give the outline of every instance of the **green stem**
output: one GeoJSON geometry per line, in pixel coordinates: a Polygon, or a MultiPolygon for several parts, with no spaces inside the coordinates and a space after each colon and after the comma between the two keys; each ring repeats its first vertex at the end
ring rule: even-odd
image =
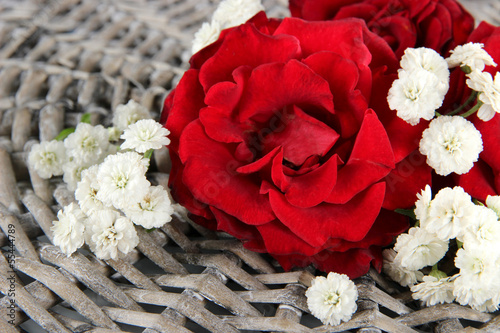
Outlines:
{"type": "Polygon", "coordinates": [[[468,111],[466,113],[459,115],[461,116],[465,118],[466,118],[476,112],[484,103],[482,101],[478,101],[477,104],[468,111]]]}
{"type": "Polygon", "coordinates": [[[478,93],[477,91],[473,91],[467,101],[462,105],[456,109],[446,115],[452,116],[459,113],[460,112],[476,99],[478,95],[478,93]]]}
{"type": "Polygon", "coordinates": [[[145,152],[144,157],[145,158],[150,159],[153,153],[153,149],[149,149],[149,150],[145,152]]]}
{"type": "Polygon", "coordinates": [[[438,117],[442,115],[436,111],[435,112],[435,116],[438,117]]]}

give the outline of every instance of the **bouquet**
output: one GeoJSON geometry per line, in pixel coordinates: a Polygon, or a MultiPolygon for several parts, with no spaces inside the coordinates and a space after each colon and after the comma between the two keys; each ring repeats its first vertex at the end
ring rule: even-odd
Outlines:
{"type": "Polygon", "coordinates": [[[500,301],[499,278],[496,269],[499,256],[475,258],[482,249],[497,241],[498,217],[494,206],[485,200],[496,201],[499,187],[497,146],[500,126],[500,76],[495,75],[500,57],[500,29],[483,22],[475,29],[473,17],[455,0],[395,1],[357,0],[290,0],[291,17],[282,19],[268,18],[257,1],[222,1],[210,23],[206,23],[196,35],[190,67],[165,101],[161,121],[171,133],[170,155],[172,163],[169,185],[174,199],[186,207],[194,221],[208,228],[226,232],[242,240],[245,248],[272,255],[285,270],[312,265],[330,275],[316,279],[308,292],[310,310],[325,323],[335,324],[348,319],[356,307],[352,300],[357,295],[349,279],[361,276],[372,266],[379,270],[384,266],[387,274],[404,285],[414,286],[415,297],[430,305],[453,300],[480,310],[496,310],[500,301]],[[487,288],[471,292],[471,283],[487,283],[487,288]],[[446,273],[439,269],[440,260],[453,263],[446,273]],[[473,275],[475,282],[463,283],[473,275]]]}

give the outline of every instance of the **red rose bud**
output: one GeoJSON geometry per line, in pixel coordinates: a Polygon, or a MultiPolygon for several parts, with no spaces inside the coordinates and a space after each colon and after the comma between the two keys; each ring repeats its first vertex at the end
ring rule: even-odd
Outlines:
{"type": "Polygon", "coordinates": [[[474,27],[474,19],[457,1],[453,0],[311,0],[290,0],[289,5],[292,16],[302,18],[306,20],[335,20],[353,17],[365,20],[370,30],[386,40],[399,58],[403,55],[405,49],[409,47],[424,47],[431,48],[444,55],[456,46],[465,42],[474,27]]]}
{"type": "Polygon", "coordinates": [[[218,40],[194,55],[189,69],[165,102],[162,118],[170,131],[172,168],[169,181],[173,197],[191,212],[193,220],[207,227],[224,231],[242,240],[248,249],[270,254],[278,260],[285,269],[313,264],[323,270],[344,273],[354,278],[367,272],[371,264],[380,270],[382,260],[381,249],[408,227],[405,218],[387,209],[412,207],[416,194],[431,181],[431,171],[417,150],[422,131],[427,125],[412,126],[400,119],[389,109],[386,96],[399,67],[398,59],[384,39],[369,31],[364,21],[357,19],[311,22],[295,18],[269,20],[262,12],[242,26],[224,30],[218,40]]]}

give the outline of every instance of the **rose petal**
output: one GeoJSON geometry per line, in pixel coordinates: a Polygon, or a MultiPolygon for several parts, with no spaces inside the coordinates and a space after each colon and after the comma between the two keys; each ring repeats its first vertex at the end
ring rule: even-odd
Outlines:
{"type": "Polygon", "coordinates": [[[301,49],[298,40],[294,37],[290,35],[269,36],[262,33],[253,25],[248,24],[239,26],[228,32],[219,48],[211,58],[207,59],[200,69],[200,81],[205,91],[206,91],[215,84],[219,82],[232,80],[232,71],[240,66],[245,66],[256,67],[262,64],[277,62],[282,62],[299,57],[301,53],[301,49]]]}
{"type": "Polygon", "coordinates": [[[378,183],[371,186],[356,196],[346,204],[340,205],[323,203],[311,208],[298,208],[290,204],[283,194],[273,188],[269,189],[269,198],[272,208],[278,219],[294,233],[314,247],[322,246],[330,238],[339,238],[350,241],[358,241],[364,238],[373,224],[381,208],[385,190],[385,183],[378,183]]]}
{"type": "MultiPolygon", "coordinates": [[[[285,63],[270,63],[259,66],[255,68],[248,81],[248,85],[244,93],[240,102],[240,106],[239,121],[243,123],[250,121],[265,123],[272,121],[275,117],[280,115],[277,112],[288,106],[296,105],[304,109],[311,108],[317,108],[323,110],[323,112],[333,112],[333,108],[332,95],[327,82],[302,63],[296,60],[292,60],[285,63]]],[[[269,125],[268,131],[273,132],[272,124],[269,125]]]]}
{"type": "Polygon", "coordinates": [[[395,166],[394,161],[394,157],[390,143],[384,128],[373,111],[369,110],[365,113],[365,117],[358,134],[348,161],[338,172],[337,177],[337,183],[331,194],[325,201],[330,203],[341,204],[348,202],[354,196],[359,193],[372,184],[385,177],[395,166]]]}
{"type": "Polygon", "coordinates": [[[336,131],[314,118],[305,113],[297,107],[295,105],[290,113],[285,112],[281,117],[280,124],[274,127],[274,131],[264,137],[262,134],[263,153],[266,153],[278,146],[283,147],[283,155],[285,159],[297,166],[302,165],[311,155],[324,156],[333,146],[339,137],[336,131]]]}
{"type": "Polygon", "coordinates": [[[185,130],[180,140],[179,153],[181,159],[185,166],[182,180],[197,199],[225,212],[248,224],[260,224],[269,222],[275,218],[266,196],[259,193],[260,181],[255,182],[252,177],[239,174],[235,171],[242,163],[235,160],[227,146],[209,138],[204,131],[200,120],[190,123],[185,130]]]}
{"type": "MultiPolygon", "coordinates": [[[[199,70],[190,70],[185,72],[183,76],[175,90],[171,107],[168,111],[168,116],[165,127],[170,131],[169,137],[171,141],[169,148],[177,151],[179,142],[178,141],[181,134],[188,124],[198,118],[199,112],[205,105],[203,100],[204,92],[198,80],[198,76],[199,70]]],[[[165,109],[163,112],[167,112],[165,109]]]]}
{"type": "Polygon", "coordinates": [[[253,162],[243,166],[236,168],[236,172],[243,174],[249,174],[253,173],[258,172],[273,161],[273,160],[278,153],[281,153],[281,147],[276,147],[276,148],[267,154],[263,157],[253,162]]]}
{"type": "Polygon", "coordinates": [[[495,182],[495,178],[500,178],[500,177],[494,175],[490,167],[485,162],[480,159],[480,160],[476,162],[472,168],[468,173],[460,175],[453,175],[457,185],[460,186],[469,194],[473,197],[484,202],[488,195],[498,195],[500,192],[500,186],[495,182]]]}

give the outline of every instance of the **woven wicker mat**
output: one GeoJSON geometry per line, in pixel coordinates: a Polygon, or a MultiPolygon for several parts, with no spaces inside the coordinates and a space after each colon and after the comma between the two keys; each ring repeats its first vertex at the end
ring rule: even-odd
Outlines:
{"type": "MultiPolygon", "coordinates": [[[[109,124],[111,110],[132,98],[144,105],[158,117],[163,98],[176,83],[186,68],[193,34],[214,9],[218,1],[206,0],[122,1],[100,0],[0,0],[0,227],[3,231],[0,235],[0,292],[4,295],[0,300],[0,332],[104,332],[127,331],[162,332],[213,332],[262,331],[306,332],[356,331],[361,332],[410,332],[421,331],[454,332],[466,327],[480,327],[485,331],[500,331],[500,317],[456,305],[444,305],[420,309],[410,296],[375,272],[357,280],[360,295],[359,310],[350,321],[333,329],[325,327],[308,313],[304,292],[313,277],[310,271],[303,270],[285,273],[266,257],[245,250],[239,242],[226,235],[213,233],[195,225],[177,220],[152,233],[139,232],[141,241],[137,249],[125,259],[103,261],[83,252],[67,257],[51,244],[50,227],[58,209],[75,199],[62,182],[42,180],[25,165],[26,153],[35,142],[52,139],[65,127],[75,126],[83,112],[92,113],[92,123],[109,124]],[[14,249],[11,244],[15,245],[15,273],[8,267],[7,260],[14,249]],[[7,243],[8,234],[15,236],[15,243],[7,243]]],[[[469,0],[466,4],[478,18],[486,18],[494,24],[499,11],[499,1],[469,0]]],[[[153,182],[165,185],[168,160],[164,150],[155,155],[156,171],[150,175],[153,182]]],[[[270,0],[263,2],[270,16],[281,17],[288,15],[285,0],[270,0]]]]}

